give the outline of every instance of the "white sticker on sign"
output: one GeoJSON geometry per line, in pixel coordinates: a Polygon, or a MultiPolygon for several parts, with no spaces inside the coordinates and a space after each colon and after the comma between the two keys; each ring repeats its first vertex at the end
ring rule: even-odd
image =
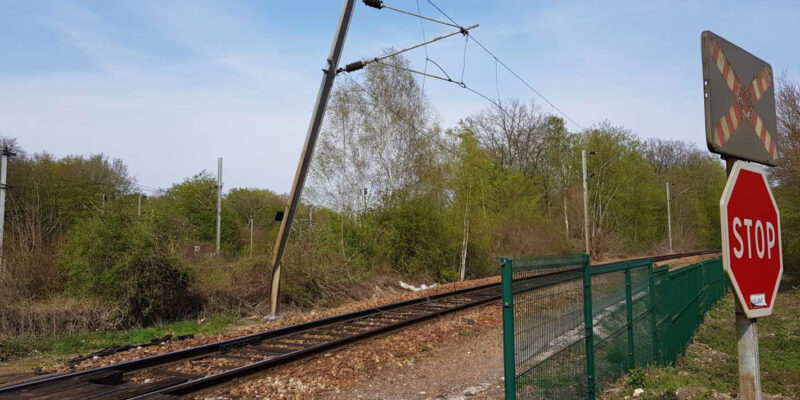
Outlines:
{"type": "Polygon", "coordinates": [[[752,306],[759,307],[765,307],[767,306],[765,296],[765,294],[752,294],[750,297],[750,301],[752,305],[752,306]]]}

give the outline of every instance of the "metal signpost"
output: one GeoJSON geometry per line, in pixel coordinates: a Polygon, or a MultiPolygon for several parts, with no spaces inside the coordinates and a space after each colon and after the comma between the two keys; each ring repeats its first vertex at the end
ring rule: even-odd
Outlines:
{"type": "Polygon", "coordinates": [[[769,64],[709,31],[704,31],[701,36],[707,145],[710,151],[721,155],[727,162],[728,180],[720,202],[723,266],[736,297],[736,323],[738,339],[740,398],[744,400],[762,400],[760,377],[757,328],[757,318],[771,314],[783,269],[779,212],[762,167],[745,161],[775,166],[780,158],[775,136],[777,129],[772,68],[769,64]]]}

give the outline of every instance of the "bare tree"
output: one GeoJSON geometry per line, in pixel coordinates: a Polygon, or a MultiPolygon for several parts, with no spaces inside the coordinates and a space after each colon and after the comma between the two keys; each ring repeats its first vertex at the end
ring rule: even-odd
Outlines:
{"type": "Polygon", "coordinates": [[[385,64],[372,64],[366,68],[362,83],[347,80],[340,82],[333,94],[311,173],[312,201],[326,205],[348,214],[354,215],[371,206],[389,204],[400,193],[412,194],[417,190],[415,184],[418,180],[422,159],[429,156],[440,139],[438,130],[433,123],[433,113],[427,99],[413,75],[394,66],[408,66],[408,61],[397,55],[385,64]]]}
{"type": "Polygon", "coordinates": [[[780,155],[780,164],[772,170],[772,175],[781,184],[800,185],[800,83],[789,80],[785,74],[778,79],[776,103],[778,124],[778,139],[780,155]]]}
{"type": "Polygon", "coordinates": [[[666,140],[651,138],[645,143],[644,152],[645,157],[653,167],[657,174],[668,173],[672,168],[685,166],[690,162],[692,155],[701,151],[696,147],[691,144],[677,140],[666,140]]]}
{"type": "Polygon", "coordinates": [[[534,177],[542,166],[545,154],[545,142],[549,132],[547,123],[549,115],[540,111],[539,107],[532,101],[526,104],[515,98],[501,103],[501,107],[493,106],[465,119],[461,123],[463,129],[473,131],[479,143],[503,168],[514,168],[528,177],[534,177]]]}

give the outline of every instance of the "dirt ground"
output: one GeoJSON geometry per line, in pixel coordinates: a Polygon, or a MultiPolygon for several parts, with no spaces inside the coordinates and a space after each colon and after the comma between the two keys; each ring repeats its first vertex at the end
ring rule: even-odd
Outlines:
{"type": "Polygon", "coordinates": [[[196,395],[194,399],[215,400],[238,399],[328,399],[334,400],[365,399],[458,399],[468,394],[480,399],[497,398],[503,394],[497,391],[503,373],[502,362],[501,309],[498,301],[488,305],[449,315],[407,329],[364,341],[347,347],[271,370],[253,377],[238,380],[229,385],[196,395]]]}
{"type": "MultiPolygon", "coordinates": [[[[498,301],[487,305],[448,315],[398,331],[315,356],[194,395],[193,399],[214,400],[241,399],[329,399],[334,400],[357,399],[442,399],[455,400],[463,398],[498,399],[503,398],[503,385],[501,309],[498,301]]],[[[64,372],[101,366],[275,328],[304,322],[342,313],[456,289],[497,282],[497,276],[474,281],[448,284],[424,291],[376,294],[374,298],[319,312],[292,314],[268,323],[256,323],[219,335],[212,335],[146,348],[132,350],[84,362],[76,366],[55,365],[47,372],[64,372]]],[[[665,262],[675,268],[719,256],[713,254],[665,262]]]]}
{"type": "Polygon", "coordinates": [[[137,348],[94,359],[89,359],[75,365],[55,365],[43,371],[47,373],[61,373],[103,366],[192,347],[282,327],[311,321],[345,313],[411,299],[428,296],[448,291],[499,282],[499,276],[463,282],[456,282],[440,285],[433,288],[417,292],[405,291],[383,296],[376,294],[374,298],[360,301],[352,302],[340,307],[319,311],[313,311],[305,313],[294,313],[285,315],[278,319],[266,323],[261,321],[244,326],[241,326],[221,335],[210,335],[179,341],[172,341],[156,346],[137,348]]]}

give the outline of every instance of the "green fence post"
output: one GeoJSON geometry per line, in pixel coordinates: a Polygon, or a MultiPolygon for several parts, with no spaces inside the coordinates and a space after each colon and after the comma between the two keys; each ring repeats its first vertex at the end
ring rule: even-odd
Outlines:
{"type": "Polygon", "coordinates": [[[648,266],[649,303],[650,321],[650,326],[652,337],[653,361],[652,359],[653,364],[659,363],[658,357],[659,351],[658,347],[657,324],[657,319],[655,307],[655,289],[652,260],[650,260],[648,266]]]}
{"type": "Polygon", "coordinates": [[[505,400],[516,400],[516,382],[515,359],[514,326],[513,290],[512,285],[513,281],[512,260],[509,258],[501,258],[502,305],[503,327],[503,340],[505,400]]]}
{"type": "Polygon", "coordinates": [[[594,348],[593,321],[591,278],[590,259],[588,255],[584,254],[583,277],[584,312],[585,324],[586,369],[587,371],[587,400],[594,400],[596,395],[595,390],[595,371],[594,348]]]}
{"type": "Polygon", "coordinates": [[[630,263],[626,263],[625,276],[626,305],[627,317],[628,354],[629,369],[635,368],[634,350],[633,312],[631,280],[631,270],[630,263]]]}

